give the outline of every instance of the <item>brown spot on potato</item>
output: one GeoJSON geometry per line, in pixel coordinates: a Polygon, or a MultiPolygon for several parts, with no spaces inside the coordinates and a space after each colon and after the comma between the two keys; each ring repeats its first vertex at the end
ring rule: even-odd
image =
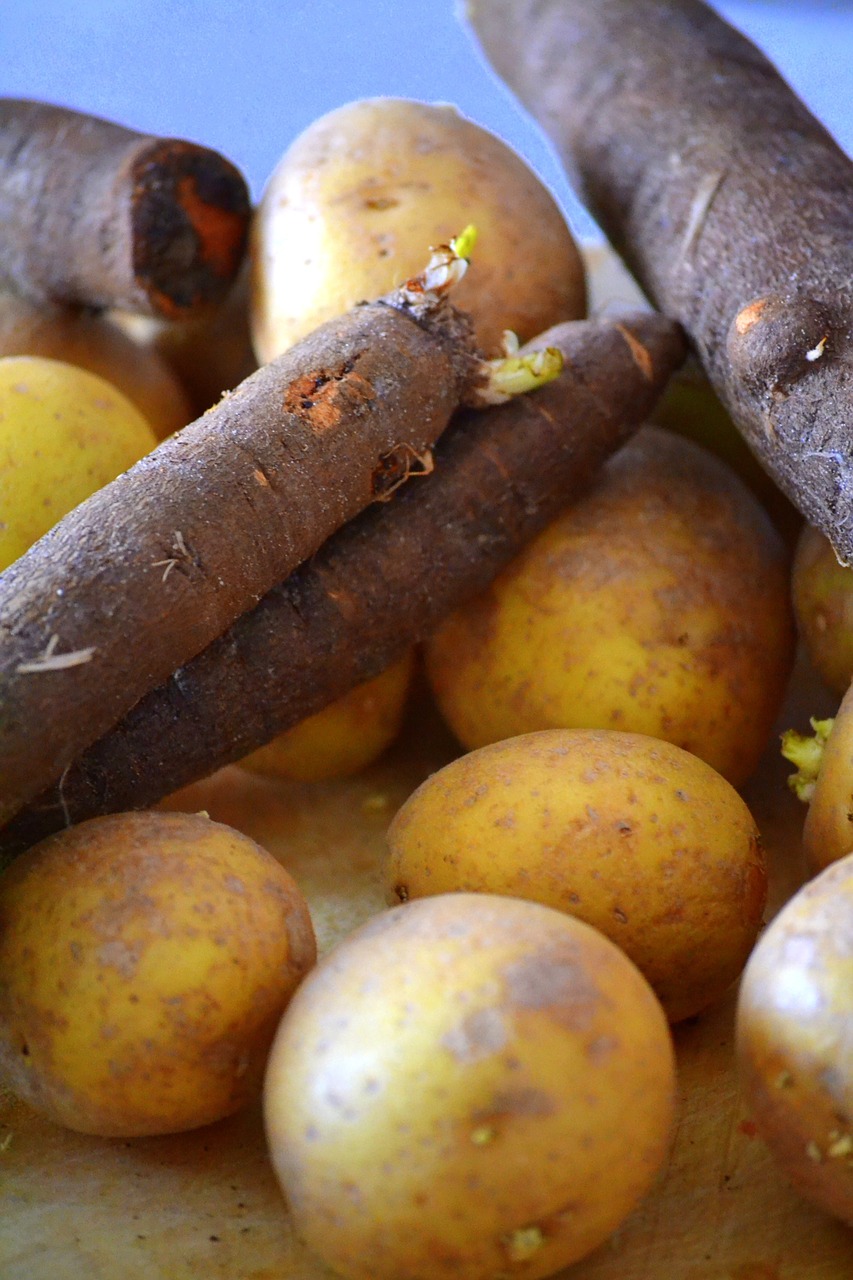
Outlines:
{"type": "Polygon", "coordinates": [[[390,196],[374,196],[365,198],[362,203],[364,208],[373,211],[384,211],[399,206],[400,200],[390,196]]]}
{"type": "Polygon", "coordinates": [[[97,954],[98,961],[102,966],[115,969],[124,977],[130,978],[134,976],[144,947],[141,941],[130,943],[117,938],[101,944],[97,954]]]}
{"type": "Polygon", "coordinates": [[[505,1047],[509,1038],[504,1016],[498,1009],[488,1008],[472,1012],[456,1027],[447,1032],[441,1039],[442,1046],[450,1051],[457,1060],[466,1063],[475,1062],[490,1056],[505,1047]]]}
{"type": "Polygon", "coordinates": [[[520,1008],[535,1010],[548,1009],[562,1022],[576,1030],[583,1030],[594,1018],[602,999],[601,994],[580,963],[564,956],[556,957],[530,955],[506,967],[504,974],[508,1002],[520,1008]]]}
{"type": "Polygon", "coordinates": [[[607,1035],[600,1035],[591,1041],[587,1049],[587,1055],[592,1062],[601,1063],[611,1056],[619,1047],[619,1041],[615,1036],[607,1035]]]}
{"type": "Polygon", "coordinates": [[[548,1116],[554,1114],[557,1109],[555,1101],[547,1092],[534,1087],[519,1086],[497,1091],[489,1105],[476,1111],[473,1118],[478,1124],[483,1125],[500,1117],[515,1116],[548,1116]]]}

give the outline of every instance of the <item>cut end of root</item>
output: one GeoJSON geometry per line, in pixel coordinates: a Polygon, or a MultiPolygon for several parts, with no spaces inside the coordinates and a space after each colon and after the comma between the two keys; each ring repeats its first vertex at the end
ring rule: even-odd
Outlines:
{"type": "Polygon", "coordinates": [[[132,170],[133,198],[131,213],[133,277],[152,314],[175,320],[188,317],[223,301],[243,261],[247,244],[251,209],[250,193],[242,174],[218,152],[175,139],[157,139],[138,153],[132,170]]]}
{"type": "Polygon", "coordinates": [[[813,735],[802,734],[794,730],[787,730],[781,737],[781,753],[784,758],[796,766],[797,772],[788,777],[788,786],[802,802],[809,803],[813,797],[822,761],[824,748],[834,725],[834,718],[819,720],[813,718],[809,721],[813,730],[813,735]]]}
{"type": "MultiPolygon", "coordinates": [[[[508,354],[498,359],[484,362],[485,381],[475,388],[470,403],[477,407],[485,407],[504,403],[518,395],[534,390],[554,380],[563,371],[564,359],[560,349],[549,347],[522,355],[508,354]]],[[[514,335],[506,334],[505,339],[505,348],[512,353],[514,345],[514,335]]]]}

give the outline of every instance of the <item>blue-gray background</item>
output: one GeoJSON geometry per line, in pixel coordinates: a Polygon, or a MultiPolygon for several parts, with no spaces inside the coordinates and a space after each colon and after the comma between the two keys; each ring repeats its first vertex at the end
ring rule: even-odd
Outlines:
{"type": "MultiPolygon", "coordinates": [[[[221,150],[246,173],[255,199],[288,143],[318,115],[354,99],[380,94],[456,103],[465,114],[507,139],[545,179],[582,235],[595,230],[577,206],[545,141],[486,67],[455,15],[455,0],[177,0],[0,0],[0,95],[40,98],[113,118],[141,131],[186,137],[221,150]]],[[[717,10],[758,42],[849,152],[853,147],[853,5],[841,0],[718,0],[717,10]]]]}

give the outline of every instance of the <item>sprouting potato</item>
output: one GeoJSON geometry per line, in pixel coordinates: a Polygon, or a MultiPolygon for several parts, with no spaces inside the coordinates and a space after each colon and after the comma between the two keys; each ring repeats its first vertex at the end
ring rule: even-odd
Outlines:
{"type": "Polygon", "coordinates": [[[812,872],[820,871],[853,851],[853,685],[842,699],[834,718],[811,721],[815,732],[811,736],[788,730],[783,736],[783,754],[799,767],[789,780],[793,789],[809,805],[803,828],[803,849],[812,872]]]}
{"type": "Polygon", "coordinates": [[[674,1055],[664,1014],[644,978],[619,949],[591,927],[539,904],[489,895],[451,894],[412,902],[376,916],[338,945],[306,980],[282,1020],[269,1060],[263,1095],[269,1148],[298,1233],[321,1258],[346,1280],[392,1280],[453,1274],[458,1280],[492,1280],[515,1273],[536,1280],[585,1255],[609,1236],[649,1189],[668,1154],[674,1109],[674,1055]]]}
{"type": "Polygon", "coordinates": [[[555,727],[606,728],[643,733],[669,741],[704,759],[736,787],[752,774],[767,744],[793,661],[793,633],[787,553],[766,513],[738,476],[704,449],[669,432],[647,427],[607,463],[590,493],[545,530],[484,593],[452,615],[426,644],[426,668],[440,708],[461,743],[470,749],[522,733],[555,727]]]}
{"type": "Polygon", "coordinates": [[[846,856],[801,888],[770,924],[748,962],[741,985],[737,1021],[737,1051],[742,1086],[757,1125],[784,1173],[804,1196],[853,1226],[853,1038],[851,1034],[851,992],[853,988],[853,856],[846,856]]]}
{"type": "Polygon", "coordinates": [[[557,203],[526,163],[505,143],[460,114],[453,106],[393,98],[377,98],[347,104],[313,122],[293,143],[270,178],[253,221],[251,322],[257,359],[267,362],[318,326],[364,299],[381,296],[421,270],[426,247],[446,243],[473,223],[478,233],[470,272],[454,291],[454,303],[472,315],[480,347],[491,357],[500,354],[503,330],[512,329],[523,342],[560,321],[581,317],[585,310],[585,278],[581,256],[557,203]]]}
{"type": "Polygon", "coordinates": [[[156,447],[157,439],[143,414],[119,391],[101,377],[66,362],[36,356],[0,357],[0,569],[6,568],[69,511],[156,447]]]}
{"type": "Polygon", "coordinates": [[[319,712],[298,723],[240,761],[245,768],[270,777],[312,782],[349,776],[365,768],[379,757],[392,743],[400,730],[414,670],[414,650],[371,680],[357,686],[319,712]]]}
{"type": "Polygon", "coordinates": [[[553,730],[518,736],[466,754],[429,777],[400,808],[389,829],[385,884],[389,902],[456,891],[497,893],[530,899],[569,913],[596,927],[624,950],[650,982],[672,1022],[694,1015],[723,995],[741,971],[761,928],[768,879],[758,831],[746,804],[728,782],[698,758],[664,741],[615,731],[553,730]]]}
{"type": "Polygon", "coordinates": [[[106,1136],[135,1136],[175,1132],[199,1126],[233,1113],[258,1093],[269,1046],[288,999],[317,956],[308,906],[286,869],[249,838],[202,815],[143,811],[93,819],[47,839],[19,858],[0,878],[0,1066],[7,1084],[38,1113],[70,1129],[106,1136]]]}

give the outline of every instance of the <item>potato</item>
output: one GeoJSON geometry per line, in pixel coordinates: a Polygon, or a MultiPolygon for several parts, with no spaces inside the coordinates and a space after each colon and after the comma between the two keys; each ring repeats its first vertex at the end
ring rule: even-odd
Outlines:
{"type": "Polygon", "coordinates": [[[702,448],[669,432],[647,427],[609,462],[591,492],[542,533],[483,594],[451,616],[426,645],[426,667],[439,707],[462,744],[470,749],[530,731],[554,727],[609,728],[648,734],[671,742],[702,758],[734,785],[739,786],[752,774],[765,748],[793,662],[793,636],[787,557],[782,541],[759,503],[731,470],[702,448]]]}
{"type": "Polygon", "coordinates": [[[803,849],[812,872],[820,871],[853,851],[853,685],[841,702],[834,720],[813,721],[817,731],[813,739],[798,736],[798,750],[791,751],[787,732],[783,737],[783,753],[801,765],[805,762],[809,767],[804,774],[793,776],[794,789],[809,802],[803,829],[803,849]]]}
{"type": "Polygon", "coordinates": [[[721,458],[740,476],[766,509],[788,545],[794,546],[802,525],[801,515],[760,464],[717,396],[699,362],[694,358],[675,374],[652,415],[655,424],[693,440],[721,458]]]}
{"type": "Polygon", "coordinates": [[[766,868],[757,828],[742,798],[722,777],[696,757],[657,739],[616,731],[552,730],[523,735],[468,753],[429,777],[402,806],[389,827],[385,885],[389,902],[454,891],[497,893],[530,899],[577,916],[611,938],[644,973],[672,1022],[694,1015],[721,996],[740,973],[760,930],[767,889],[766,868]]]}
{"type": "Polygon", "coordinates": [[[785,1174],[804,1196],[853,1226],[853,1037],[851,1033],[851,992],[853,988],[853,856],[847,856],[802,888],[773,920],[749,960],[742,982],[737,1014],[737,1053],[742,1088],[759,1130],[785,1174]]]}
{"type": "Polygon", "coordinates": [[[800,634],[811,663],[830,689],[841,696],[846,692],[853,676],[853,568],[839,564],[830,542],[821,532],[810,526],[804,526],[797,545],[792,571],[792,589],[793,605],[800,634]]]}
{"type": "Polygon", "coordinates": [[[125,312],[109,312],[111,323],[131,339],[143,362],[151,358],[165,365],[177,379],[189,401],[188,420],[203,413],[220,399],[225,391],[233,389],[257,368],[251,341],[249,321],[249,267],[248,258],[223,303],[193,319],[182,321],[167,321],[125,312]]]}
{"type": "Polygon", "coordinates": [[[612,1233],[650,1187],[668,1152],[674,1108],[674,1057],[664,1014],[645,980],[621,952],[594,929],[539,904],[488,895],[451,894],[412,902],[371,919],[324,958],[297,994],[280,1026],[270,1057],[263,1096],[271,1156],[300,1236],[339,1274],[352,1280],[492,1280],[511,1274],[544,1277],[587,1253],[612,1233]]]}
{"type": "Polygon", "coordinates": [[[104,379],[71,364],[40,357],[0,357],[0,569],[6,568],[66,513],[156,447],[157,441],[147,421],[122,393],[104,379]]]}
{"type": "Polygon", "coordinates": [[[185,426],[193,416],[188,399],[177,377],[157,352],[141,346],[103,316],[58,305],[37,304],[11,294],[0,294],[0,356],[37,356],[61,361],[81,367],[111,383],[136,406],[146,419],[157,438],[162,439],[185,426]]]}
{"type": "Polygon", "coordinates": [[[317,953],[306,902],[288,872],[249,838],[202,815],[143,812],[96,818],[51,837],[19,858],[0,878],[0,1068],[12,1090],[48,1119],[72,1129],[105,1136],[134,1136],[175,1132],[206,1124],[234,1112],[259,1091],[268,1050],[283,1009],[317,953]]]}
{"type": "Polygon", "coordinates": [[[251,323],[256,354],[261,362],[269,361],[320,324],[346,311],[357,302],[385,294],[424,268],[430,247],[447,242],[472,223],[478,232],[471,269],[453,294],[454,302],[472,315],[480,346],[487,355],[500,355],[502,331],[512,329],[523,342],[559,321],[580,317],[586,308],[583,261],[557,204],[525,162],[502,141],[461,115],[453,106],[392,98],[378,98],[350,103],[318,119],[294,141],[271,176],[254,219],[251,240],[252,280],[251,323]]]}
{"type": "Polygon", "coordinates": [[[268,744],[242,759],[241,765],[255,772],[271,777],[313,782],[349,776],[365,768],[382,754],[396,738],[401,726],[414,668],[414,650],[374,679],[357,686],[319,712],[280,734],[268,744]]]}

